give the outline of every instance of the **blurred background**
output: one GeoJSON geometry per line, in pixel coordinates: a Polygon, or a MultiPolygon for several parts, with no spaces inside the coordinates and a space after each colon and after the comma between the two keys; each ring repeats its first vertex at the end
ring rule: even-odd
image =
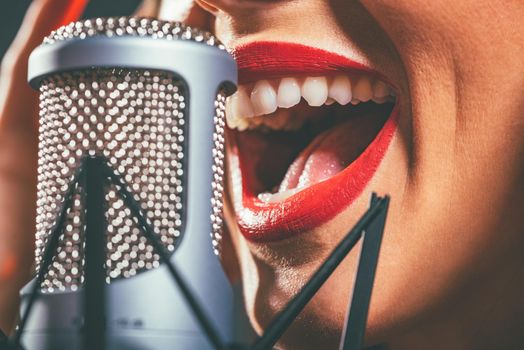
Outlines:
{"type": "MultiPolygon", "coordinates": [[[[3,2],[3,9],[0,13],[0,23],[1,27],[0,36],[0,57],[3,57],[10,44],[14,38],[21,23],[26,10],[32,0],[10,0],[3,2]]],[[[83,18],[129,15],[133,13],[142,0],[90,0],[84,13],[83,18]]]]}

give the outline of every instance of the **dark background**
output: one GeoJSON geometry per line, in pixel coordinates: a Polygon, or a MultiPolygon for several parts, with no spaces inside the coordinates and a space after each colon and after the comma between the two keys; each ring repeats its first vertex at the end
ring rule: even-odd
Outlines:
{"type": "MultiPolygon", "coordinates": [[[[0,59],[5,53],[5,52],[14,38],[21,23],[26,10],[32,0],[8,0],[2,2],[3,8],[0,12],[0,23],[1,27],[0,36],[0,59]]],[[[83,18],[101,17],[131,15],[142,0],[90,0],[84,13],[83,18]]]]}

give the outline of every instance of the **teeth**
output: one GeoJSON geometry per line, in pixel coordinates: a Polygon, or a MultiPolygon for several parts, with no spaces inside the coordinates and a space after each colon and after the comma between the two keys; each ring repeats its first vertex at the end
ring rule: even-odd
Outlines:
{"type": "Polygon", "coordinates": [[[267,80],[261,80],[256,83],[251,93],[251,102],[253,106],[253,109],[256,115],[270,114],[276,111],[277,107],[277,102],[275,89],[271,85],[267,80]]]}
{"type": "Polygon", "coordinates": [[[376,98],[384,98],[389,95],[389,89],[386,85],[386,84],[379,80],[376,80],[373,86],[373,96],[376,98]]]}
{"type": "Polygon", "coordinates": [[[372,101],[376,103],[380,104],[384,103],[388,101],[388,99],[384,97],[377,97],[373,96],[372,101]]]}
{"type": "Polygon", "coordinates": [[[227,122],[229,127],[242,125],[247,127],[247,122],[246,118],[250,118],[255,115],[247,93],[245,87],[239,85],[237,92],[230,97],[226,106],[226,114],[228,115],[227,122]]]}
{"type": "Polygon", "coordinates": [[[274,115],[263,117],[261,117],[261,118],[265,125],[269,126],[270,128],[275,130],[278,129],[282,129],[286,124],[290,118],[290,114],[289,110],[285,109],[284,109],[277,111],[274,115]]]}
{"type": "Polygon", "coordinates": [[[338,101],[336,101],[336,100],[330,97],[328,97],[325,103],[325,105],[329,105],[328,106],[338,101]]]}
{"type": "Polygon", "coordinates": [[[304,123],[304,116],[298,117],[286,110],[298,104],[302,98],[311,106],[317,107],[324,105],[330,105],[336,102],[340,105],[346,105],[350,103],[354,105],[371,100],[377,103],[383,103],[389,101],[394,101],[394,93],[383,81],[372,79],[367,76],[360,76],[354,77],[340,74],[331,78],[323,77],[307,77],[303,79],[292,77],[286,77],[279,80],[261,80],[252,85],[240,85],[237,92],[228,98],[226,106],[226,119],[228,127],[242,130],[268,127],[272,129],[281,129],[290,130],[299,128],[304,123]]]}
{"type": "Polygon", "coordinates": [[[289,108],[299,103],[301,99],[301,91],[300,86],[296,78],[283,78],[280,83],[278,88],[277,103],[279,107],[285,108],[289,108]]]}
{"type": "Polygon", "coordinates": [[[326,101],[328,96],[328,92],[327,79],[324,77],[307,77],[304,81],[301,91],[304,98],[310,106],[319,106],[323,105],[326,101]]]}
{"type": "Polygon", "coordinates": [[[287,190],[285,191],[272,194],[270,193],[262,193],[258,195],[258,199],[266,203],[274,203],[283,201],[300,191],[303,188],[295,188],[293,189],[287,190]]]}
{"type": "Polygon", "coordinates": [[[228,127],[232,129],[237,129],[241,131],[243,131],[247,129],[250,125],[249,120],[244,118],[238,117],[229,117],[231,116],[235,116],[228,104],[226,106],[226,122],[228,127]]]}
{"type": "Polygon", "coordinates": [[[234,112],[239,116],[247,118],[253,117],[255,114],[251,102],[250,104],[249,96],[245,88],[246,87],[239,87],[238,92],[236,95],[236,98],[233,98],[232,101],[234,105],[234,112]]]}
{"type": "Polygon", "coordinates": [[[341,105],[345,105],[349,103],[352,99],[352,94],[351,85],[350,81],[348,77],[343,75],[340,75],[335,77],[335,78],[331,84],[329,90],[329,97],[337,101],[341,105]]]}
{"type": "Polygon", "coordinates": [[[364,76],[362,76],[353,87],[353,99],[365,102],[369,101],[373,96],[373,93],[370,81],[368,77],[364,76]]]}

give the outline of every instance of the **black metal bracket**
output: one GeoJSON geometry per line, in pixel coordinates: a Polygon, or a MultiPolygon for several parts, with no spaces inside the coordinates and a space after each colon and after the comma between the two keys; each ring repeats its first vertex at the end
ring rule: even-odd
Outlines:
{"type": "MultiPolygon", "coordinates": [[[[9,349],[21,350],[21,338],[35,301],[40,294],[41,285],[57,251],[67,214],[78,186],[82,186],[86,221],[85,242],[85,260],[83,348],[104,350],[106,346],[105,321],[105,242],[106,226],[104,189],[111,184],[115,185],[121,197],[141,227],[147,239],[168,269],[177,286],[180,290],[206,336],[215,349],[238,349],[261,350],[272,349],[280,338],[337,267],[363,236],[363,241],[355,283],[340,345],[340,350],[360,350],[363,344],[369,306],[374,279],[389,203],[389,196],[379,197],[373,194],[370,207],[342,240],[298,293],[267,327],[263,335],[256,338],[253,344],[226,344],[209,318],[189,286],[170,259],[170,255],[146,218],[122,178],[109,167],[104,157],[97,156],[85,158],[69,186],[59,215],[49,237],[38,272],[20,321],[12,338],[5,342],[9,349]]],[[[0,336],[0,347],[4,345],[0,336]]]]}
{"type": "Polygon", "coordinates": [[[3,349],[8,350],[9,340],[9,339],[6,334],[5,335],[1,329],[0,330],[0,349],[5,350],[3,349]]]}

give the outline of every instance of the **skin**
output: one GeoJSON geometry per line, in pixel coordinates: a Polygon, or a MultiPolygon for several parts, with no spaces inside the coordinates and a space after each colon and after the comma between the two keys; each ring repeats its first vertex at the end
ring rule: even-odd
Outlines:
{"type": "MultiPolygon", "coordinates": [[[[239,277],[243,283],[246,308],[253,325],[259,332],[299,289],[367,207],[371,191],[390,194],[392,198],[371,304],[366,337],[367,345],[386,344],[389,349],[523,349],[524,295],[524,181],[524,98],[520,93],[524,87],[524,29],[521,24],[524,8],[519,1],[452,1],[422,2],[414,0],[366,0],[361,2],[340,0],[268,1],[209,0],[198,2],[212,17],[193,6],[187,18],[189,23],[210,29],[230,48],[256,40],[296,42],[332,51],[368,65],[381,73],[397,87],[401,113],[398,131],[377,173],[363,194],[342,213],[321,227],[292,239],[270,244],[248,243],[238,231],[230,203],[225,208],[230,233],[224,243],[224,265],[232,280],[239,277]]],[[[0,328],[8,330],[16,313],[16,293],[29,276],[33,245],[34,220],[28,220],[29,207],[34,212],[36,161],[36,94],[27,88],[24,78],[28,53],[53,26],[46,18],[58,10],[49,8],[52,1],[38,0],[12,49],[2,63],[0,114],[0,328]]],[[[337,349],[354,274],[357,252],[352,252],[286,333],[279,346],[284,349],[337,349]]]]}
{"type": "MultiPolygon", "coordinates": [[[[372,190],[392,195],[392,201],[372,299],[366,338],[369,345],[385,343],[392,349],[457,349],[522,348],[524,341],[517,328],[524,323],[523,283],[523,222],[521,215],[524,206],[523,169],[523,98],[514,94],[524,86],[523,31],[517,24],[524,13],[524,7],[516,2],[441,1],[430,4],[413,1],[304,1],[244,2],[224,1],[200,1],[215,17],[214,33],[230,48],[257,40],[270,40],[296,42],[333,51],[369,65],[387,77],[400,91],[401,114],[399,130],[378,172],[362,196],[337,217],[321,227],[298,237],[277,243],[259,245],[249,243],[239,234],[232,213],[228,221],[240,264],[247,308],[256,329],[260,331],[297,291],[365,209],[372,190]],[[495,100],[487,96],[502,96],[495,100]]],[[[280,345],[284,348],[337,348],[355,269],[356,253],[352,253],[327,283],[287,333],[280,345]]]]}
{"type": "Polygon", "coordinates": [[[9,330],[13,324],[13,319],[18,309],[17,300],[18,292],[31,275],[31,266],[34,254],[34,219],[36,194],[37,134],[38,96],[27,84],[25,78],[27,74],[27,58],[32,49],[40,43],[42,37],[57,25],[57,18],[66,11],[67,1],[35,1],[29,8],[17,37],[2,60],[0,75],[0,241],[0,329],[9,330]],[[53,12],[56,16],[49,16],[53,12]]]}

